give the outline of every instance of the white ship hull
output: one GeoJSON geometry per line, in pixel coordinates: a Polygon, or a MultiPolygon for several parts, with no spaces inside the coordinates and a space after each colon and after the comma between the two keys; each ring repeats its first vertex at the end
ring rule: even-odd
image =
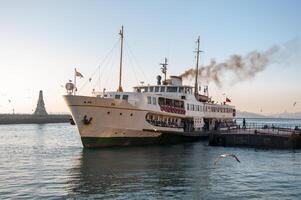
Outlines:
{"type": "MultiPolygon", "coordinates": [[[[183,128],[156,127],[150,124],[146,121],[146,116],[149,111],[137,108],[126,101],[107,98],[103,98],[80,96],[66,95],[64,97],[67,104],[71,111],[74,120],[78,128],[84,147],[97,147],[118,146],[139,145],[159,143],[175,143],[177,142],[176,138],[180,139],[180,141],[184,141],[185,135],[183,135],[183,128]],[[86,118],[86,123],[84,122],[84,118],[86,118]]],[[[200,138],[197,137],[186,136],[189,141],[200,138]]]]}

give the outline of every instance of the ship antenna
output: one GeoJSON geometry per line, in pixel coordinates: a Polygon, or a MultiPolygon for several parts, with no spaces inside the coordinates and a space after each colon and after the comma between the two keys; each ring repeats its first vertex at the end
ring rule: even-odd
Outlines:
{"type": "Polygon", "coordinates": [[[199,66],[199,58],[200,52],[204,52],[200,50],[200,36],[199,36],[196,42],[197,42],[197,50],[195,51],[196,53],[196,69],[195,84],[195,97],[198,98],[198,82],[199,66]]]}
{"type": "Polygon", "coordinates": [[[123,43],[124,35],[123,26],[122,26],[120,31],[119,33],[121,41],[121,45],[120,48],[121,46],[120,53],[120,64],[119,79],[119,86],[117,91],[119,92],[123,92],[123,90],[121,84],[122,70],[122,66],[123,50],[123,43]]]}
{"type": "Polygon", "coordinates": [[[168,63],[167,65],[167,59],[165,56],[164,63],[160,63],[160,64],[162,67],[161,68],[162,72],[164,75],[164,82],[166,82],[166,78],[167,68],[168,63]]]}

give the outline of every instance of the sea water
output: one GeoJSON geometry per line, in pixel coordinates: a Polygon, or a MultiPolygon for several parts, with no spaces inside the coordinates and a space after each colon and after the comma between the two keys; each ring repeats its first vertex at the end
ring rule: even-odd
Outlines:
{"type": "Polygon", "coordinates": [[[48,124],[44,125],[0,125],[0,199],[79,199],[162,199],[301,199],[301,150],[269,150],[249,148],[238,148],[210,147],[206,141],[174,145],[139,147],[112,148],[102,149],[83,149],[76,127],[68,124],[48,124]],[[221,159],[215,166],[214,161],[221,153],[234,153],[240,159],[241,164],[230,158],[221,159]]]}

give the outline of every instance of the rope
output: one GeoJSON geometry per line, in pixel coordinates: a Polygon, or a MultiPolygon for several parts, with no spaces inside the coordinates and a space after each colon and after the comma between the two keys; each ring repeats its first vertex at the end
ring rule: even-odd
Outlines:
{"type": "Polygon", "coordinates": [[[128,48],[130,53],[137,65],[139,70],[140,70],[140,73],[141,71],[145,79],[147,79],[150,84],[150,79],[146,76],[142,69],[141,65],[139,63],[131,50],[131,49],[129,45],[125,39],[124,41],[126,44],[127,48],[128,48]]]}
{"type": "MultiPolygon", "coordinates": [[[[110,77],[111,79],[111,76],[112,72],[111,74],[113,67],[110,67],[109,70],[109,72],[107,76],[106,77],[105,81],[103,85],[105,86],[107,83],[109,79],[110,77]]],[[[114,64],[114,59],[109,60],[111,61],[109,65],[109,66],[113,66],[114,64]]],[[[116,58],[115,61],[116,63],[116,58]]]]}
{"type": "MultiPolygon", "coordinates": [[[[118,39],[111,49],[106,55],[102,61],[94,71],[90,77],[89,75],[89,78],[93,78],[98,70],[100,70],[100,68],[104,63],[109,56],[110,55],[111,55],[113,51],[116,47],[119,42],[119,41],[118,39]]],[[[86,86],[89,81],[89,79],[87,79],[83,85],[82,85],[78,91],[79,92],[86,86]]]]}
{"type": "Polygon", "coordinates": [[[130,63],[129,63],[131,67],[130,67],[132,70],[137,83],[137,85],[139,85],[139,81],[136,74],[137,74],[135,70],[134,65],[132,61],[128,51],[127,52],[127,48],[126,47],[125,51],[126,49],[125,54],[127,54],[129,59],[128,59],[130,63]]]}

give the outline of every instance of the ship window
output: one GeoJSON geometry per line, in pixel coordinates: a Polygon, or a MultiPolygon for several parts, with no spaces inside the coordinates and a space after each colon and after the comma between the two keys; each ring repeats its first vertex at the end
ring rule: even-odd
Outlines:
{"type": "Polygon", "coordinates": [[[186,108],[187,106],[187,110],[189,110],[189,105],[188,102],[186,108]]]}
{"type": "Polygon", "coordinates": [[[165,92],[165,86],[162,86],[160,90],[160,92],[165,92]]]}
{"type": "Polygon", "coordinates": [[[165,105],[165,99],[161,97],[159,97],[158,101],[159,105],[165,105]]]}
{"type": "Polygon", "coordinates": [[[123,95],[122,99],[127,101],[129,96],[127,95],[123,95]]]}
{"type": "Polygon", "coordinates": [[[148,95],[147,100],[148,104],[151,104],[151,97],[149,96],[148,95]]]}
{"type": "Polygon", "coordinates": [[[149,90],[151,92],[155,91],[154,90],[154,87],[150,87],[149,90]]]}
{"type": "Polygon", "coordinates": [[[167,87],[167,92],[177,92],[177,88],[179,87],[167,87]]]}
{"type": "Polygon", "coordinates": [[[172,100],[170,99],[166,99],[166,105],[171,106],[172,106],[172,100]]]}
{"type": "Polygon", "coordinates": [[[120,95],[115,95],[115,99],[120,99],[120,95]]]}
{"type": "Polygon", "coordinates": [[[182,101],[180,101],[180,108],[184,108],[184,102],[182,101]]]}
{"type": "Polygon", "coordinates": [[[183,93],[184,92],[184,88],[183,87],[179,87],[179,93],[183,93]]]}
{"type": "Polygon", "coordinates": [[[153,102],[152,101],[153,105],[156,105],[156,97],[154,97],[152,98],[153,102]]]}
{"type": "Polygon", "coordinates": [[[197,111],[201,111],[199,109],[199,105],[197,105],[197,111]]]}
{"type": "Polygon", "coordinates": [[[155,92],[159,92],[159,87],[157,85],[155,88],[155,92]]]}

